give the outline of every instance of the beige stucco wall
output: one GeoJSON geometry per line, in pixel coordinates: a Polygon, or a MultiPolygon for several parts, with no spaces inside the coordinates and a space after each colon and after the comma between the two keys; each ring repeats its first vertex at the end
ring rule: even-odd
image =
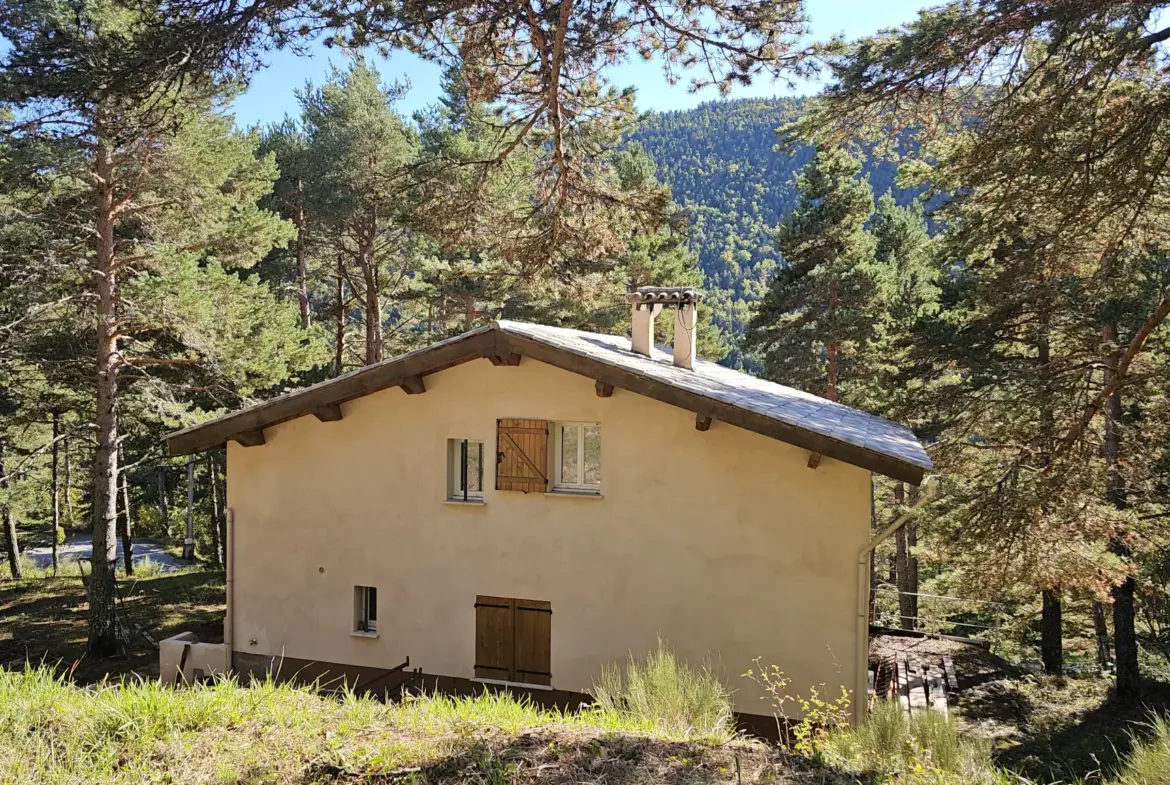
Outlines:
{"type": "Polygon", "coordinates": [[[811,471],[804,450],[718,422],[706,433],[695,430],[693,414],[623,390],[599,399],[592,380],[527,359],[514,368],[477,360],[426,377],[426,394],[408,396],[396,387],[343,405],[343,421],[323,423],[310,415],[266,430],[266,445],[250,448],[228,445],[229,503],[235,514],[234,649],[243,652],[389,668],[406,659],[428,673],[470,678],[474,673],[474,596],[480,594],[550,601],[553,609],[552,682],[557,689],[587,692],[603,663],[651,649],[660,634],[684,659],[699,662],[710,652],[736,693],[737,711],[769,713],[753,684],[740,676],[757,656],[782,667],[798,692],[815,683],[857,689],[857,556],[868,536],[870,473],[827,458],[811,471]],[[495,491],[490,456],[485,467],[486,504],[480,508],[445,504],[447,438],[481,440],[489,457],[494,449],[497,417],[601,422],[603,498],[574,498],[495,491]],[[378,639],[351,637],[354,585],[377,586],[379,594],[378,639]]]}

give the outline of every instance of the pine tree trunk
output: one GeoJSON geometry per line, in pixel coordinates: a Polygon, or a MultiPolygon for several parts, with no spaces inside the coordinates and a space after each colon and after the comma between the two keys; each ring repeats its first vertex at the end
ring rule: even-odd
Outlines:
{"type": "MultiPolygon", "coordinates": [[[[1116,682],[1116,697],[1124,702],[1140,699],[1141,687],[1135,619],[1135,598],[1136,584],[1132,576],[1112,588],[1116,682]]],[[[1120,431],[1123,414],[1122,392],[1119,388],[1107,400],[1105,410],[1104,452],[1106,467],[1106,500],[1118,510],[1125,510],[1128,502],[1121,467],[1122,436],[1120,431]]],[[[1130,547],[1123,534],[1119,532],[1110,543],[1110,551],[1127,562],[1131,555],[1130,547]]],[[[1118,332],[1116,324],[1106,324],[1102,331],[1104,340],[1112,346],[1117,346],[1118,332]]],[[[1120,354],[1117,350],[1110,355],[1104,382],[1110,384],[1120,354]]]]}
{"type": "Polygon", "coordinates": [[[196,558],[194,531],[194,473],[195,465],[193,456],[189,456],[187,463],[187,495],[186,528],[182,558],[192,561],[196,558]]]}
{"type": "Polygon", "coordinates": [[[1062,602],[1059,589],[1052,588],[1042,591],[1041,644],[1041,657],[1046,673],[1052,675],[1063,675],[1062,602]]]}
{"type": "Polygon", "coordinates": [[[382,312],[373,247],[372,237],[369,241],[364,241],[359,249],[358,258],[362,273],[365,287],[364,297],[366,354],[365,359],[366,365],[382,361],[382,329],[381,318],[382,312]]]}
{"type": "Polygon", "coordinates": [[[66,523],[71,527],[75,524],[76,517],[73,505],[72,488],[72,453],[70,444],[71,440],[67,437],[63,441],[64,463],[64,470],[63,487],[65,505],[64,518],[66,523]]]}
{"type": "Polygon", "coordinates": [[[220,533],[221,555],[221,564],[226,570],[228,555],[227,508],[226,465],[226,451],[220,453],[221,459],[217,459],[217,464],[222,465],[222,481],[219,485],[221,502],[219,506],[219,515],[218,520],[220,533]]]}
{"type": "MultiPolygon", "coordinates": [[[[830,339],[826,344],[826,368],[827,380],[825,397],[829,400],[838,401],[838,353],[839,349],[838,344],[835,340],[830,339]]],[[[834,311],[838,305],[839,300],[838,283],[835,281],[830,284],[829,310],[834,311]]]]}
{"type": "Polygon", "coordinates": [[[160,466],[157,475],[157,494],[161,518],[166,536],[168,539],[173,535],[170,529],[169,508],[165,466],[160,466]]]}
{"type": "MultiPolygon", "coordinates": [[[[15,515],[10,503],[6,496],[0,496],[0,523],[3,527],[4,533],[4,546],[10,570],[11,577],[16,580],[24,579],[23,565],[21,559],[15,515]]],[[[0,444],[0,478],[6,475],[4,449],[0,444]]],[[[0,480],[0,494],[4,493],[10,485],[10,480],[0,480]]]]}
{"type": "Polygon", "coordinates": [[[57,576],[59,572],[59,556],[58,533],[61,529],[61,519],[59,477],[59,448],[60,426],[60,413],[55,409],[52,414],[52,436],[50,485],[51,505],[51,556],[53,575],[57,576]]]}
{"type": "Polygon", "coordinates": [[[220,512],[214,453],[208,453],[208,466],[209,486],[211,494],[211,505],[210,532],[212,541],[213,563],[218,569],[223,566],[222,559],[220,529],[219,518],[220,512]]]}
{"type": "Polygon", "coordinates": [[[1110,641],[1106,618],[1105,610],[1101,602],[1095,600],[1092,604],[1092,614],[1096,643],[1096,660],[1099,667],[1103,670],[1108,664],[1110,660],[1110,641]]]}
{"type": "Polygon", "coordinates": [[[94,436],[96,443],[94,469],[93,546],[89,593],[90,616],[88,650],[91,655],[101,657],[115,655],[118,649],[116,625],[116,546],[118,454],[118,386],[117,285],[114,252],[114,229],[113,164],[112,153],[107,143],[100,141],[95,154],[96,176],[96,250],[95,254],[97,398],[94,436]]]}
{"type": "Polygon", "coordinates": [[[128,485],[127,471],[122,470],[121,475],[121,488],[123,507],[122,525],[120,534],[123,552],[124,570],[127,575],[134,575],[132,537],[132,517],[128,485]]]}
{"type": "Polygon", "coordinates": [[[344,356],[346,340],[345,299],[345,286],[344,263],[342,254],[339,250],[337,259],[336,290],[335,354],[334,371],[336,376],[342,374],[344,370],[344,356]]]}
{"type": "Polygon", "coordinates": [[[308,329],[311,322],[311,314],[309,304],[307,277],[307,258],[305,236],[306,232],[305,213],[303,204],[298,204],[294,222],[297,228],[297,233],[295,244],[296,265],[297,269],[298,299],[300,314],[300,324],[303,329],[308,329]]]}

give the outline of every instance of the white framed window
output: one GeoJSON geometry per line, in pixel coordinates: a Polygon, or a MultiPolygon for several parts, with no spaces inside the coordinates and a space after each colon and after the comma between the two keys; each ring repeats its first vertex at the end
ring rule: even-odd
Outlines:
{"type": "Polygon", "coordinates": [[[448,439],[447,499],[451,501],[483,502],[483,442],[468,440],[448,439]]]}
{"type": "Polygon", "coordinates": [[[601,480],[601,426],[597,423],[558,422],[554,424],[552,458],[553,468],[553,490],[590,494],[600,494],[601,480]]]}
{"type": "Polygon", "coordinates": [[[370,635],[377,633],[377,591],[376,587],[360,586],[354,586],[354,613],[355,617],[354,632],[370,635]]]}

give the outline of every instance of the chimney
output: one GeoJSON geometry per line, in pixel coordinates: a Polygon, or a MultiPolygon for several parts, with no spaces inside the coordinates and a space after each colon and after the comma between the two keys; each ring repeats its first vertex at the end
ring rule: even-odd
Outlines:
{"type": "Polygon", "coordinates": [[[641,287],[629,296],[632,303],[632,351],[650,357],[654,339],[653,327],[655,318],[663,307],[675,307],[673,361],[675,366],[693,370],[696,353],[697,307],[702,298],[702,293],[688,287],[641,287]]]}

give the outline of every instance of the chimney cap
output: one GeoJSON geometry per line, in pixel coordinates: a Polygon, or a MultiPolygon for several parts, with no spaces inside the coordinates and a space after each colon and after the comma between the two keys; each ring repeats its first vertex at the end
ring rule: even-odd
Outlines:
{"type": "Polygon", "coordinates": [[[703,293],[691,287],[640,287],[628,296],[634,305],[647,304],[670,305],[698,304],[702,299],[703,293]]]}

